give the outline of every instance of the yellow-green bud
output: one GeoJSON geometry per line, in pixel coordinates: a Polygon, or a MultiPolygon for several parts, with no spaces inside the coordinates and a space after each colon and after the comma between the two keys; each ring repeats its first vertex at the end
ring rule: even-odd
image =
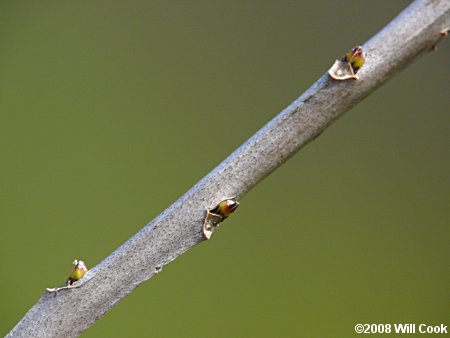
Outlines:
{"type": "Polygon", "coordinates": [[[239,206],[239,202],[233,198],[229,198],[218,203],[217,206],[212,209],[207,209],[206,216],[203,225],[203,233],[205,238],[208,239],[210,238],[213,232],[219,225],[222,221],[228,217],[233,214],[238,207],[239,206]]]}
{"type": "Polygon", "coordinates": [[[221,216],[223,221],[225,219],[234,213],[239,206],[239,202],[233,199],[227,199],[225,200],[220,202],[215,208],[211,210],[211,213],[213,213],[221,216]]]}
{"type": "Polygon", "coordinates": [[[75,281],[77,281],[83,277],[88,270],[84,262],[85,261],[82,261],[74,260],[72,270],[67,282],[68,285],[72,285],[75,281]]]}
{"type": "Polygon", "coordinates": [[[330,77],[336,80],[343,81],[341,80],[358,79],[357,73],[359,69],[363,66],[365,62],[365,58],[362,46],[357,46],[345,54],[340,60],[336,60],[332,67],[329,69],[328,73],[330,77]]]}
{"type": "Polygon", "coordinates": [[[348,52],[346,54],[342,61],[345,61],[349,63],[352,67],[355,73],[362,67],[365,62],[365,58],[362,47],[361,46],[357,46],[348,52]]]}

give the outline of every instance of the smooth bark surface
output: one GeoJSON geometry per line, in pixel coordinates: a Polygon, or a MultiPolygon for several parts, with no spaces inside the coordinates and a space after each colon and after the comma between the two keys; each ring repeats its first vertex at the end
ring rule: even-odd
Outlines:
{"type": "MultiPolygon", "coordinates": [[[[335,81],[325,74],[301,96],[267,124],[176,202],[110,255],[86,274],[80,282],[80,287],[54,292],[46,292],[6,337],[75,337],[79,335],[139,285],[160,271],[164,266],[195,245],[203,241],[202,227],[206,210],[226,198],[236,196],[238,200],[254,186],[316,137],[339,117],[403,68],[413,59],[425,51],[429,51],[443,37],[442,33],[450,28],[450,0],[416,0],[387,26],[363,46],[367,61],[358,73],[359,80],[335,81]]],[[[330,67],[334,60],[330,58],[330,67]]]]}

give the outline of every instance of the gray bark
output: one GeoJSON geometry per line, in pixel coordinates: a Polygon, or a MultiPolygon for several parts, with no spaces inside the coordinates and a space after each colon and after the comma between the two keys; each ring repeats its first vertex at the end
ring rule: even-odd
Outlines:
{"type": "MultiPolygon", "coordinates": [[[[211,208],[223,199],[236,196],[238,200],[254,186],[316,137],[338,118],[403,68],[412,60],[423,52],[431,50],[443,36],[441,32],[448,31],[450,24],[450,0],[416,0],[387,26],[363,45],[367,61],[358,74],[359,80],[335,81],[325,74],[302,95],[260,130],[178,200],[125,243],[86,274],[77,288],[45,293],[12,330],[6,337],[75,337],[79,335],[139,285],[150,278],[164,266],[195,245],[203,241],[202,228],[206,208],[211,208]]],[[[330,58],[330,67],[334,60],[330,58]]]]}

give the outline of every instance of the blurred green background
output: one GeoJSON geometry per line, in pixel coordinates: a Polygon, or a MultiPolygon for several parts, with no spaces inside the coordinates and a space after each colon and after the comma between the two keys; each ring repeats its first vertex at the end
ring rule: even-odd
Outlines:
{"type": "MultiPolygon", "coordinates": [[[[365,42],[408,5],[408,1],[134,1],[0,1],[0,136],[1,140],[0,193],[2,275],[1,280],[0,336],[6,334],[40,297],[45,288],[63,284],[74,258],[83,259],[92,268],[184,193],[216,165],[319,78],[336,59],[353,46],[365,42]]],[[[407,323],[450,324],[449,290],[449,189],[449,41],[443,42],[436,53],[428,53],[366,99],[241,200],[241,207],[210,241],[197,246],[166,267],[163,272],[140,287],[82,335],[92,337],[352,337],[356,323],[407,323]]]]}

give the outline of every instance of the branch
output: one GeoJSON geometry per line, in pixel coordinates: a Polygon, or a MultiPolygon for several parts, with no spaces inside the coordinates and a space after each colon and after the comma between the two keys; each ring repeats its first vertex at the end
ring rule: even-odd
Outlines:
{"type": "Polygon", "coordinates": [[[57,292],[46,292],[6,337],[74,337],[79,335],[139,285],[157,273],[167,264],[190,248],[204,240],[202,228],[207,208],[212,208],[225,199],[231,197],[241,198],[254,186],[316,137],[339,117],[407,65],[410,61],[423,52],[432,49],[442,36],[441,32],[447,32],[450,26],[450,0],[417,0],[363,46],[367,61],[358,73],[359,80],[335,81],[325,74],[314,85],[260,130],[183,196],[83,277],[77,287],[63,289],[57,292]]]}

